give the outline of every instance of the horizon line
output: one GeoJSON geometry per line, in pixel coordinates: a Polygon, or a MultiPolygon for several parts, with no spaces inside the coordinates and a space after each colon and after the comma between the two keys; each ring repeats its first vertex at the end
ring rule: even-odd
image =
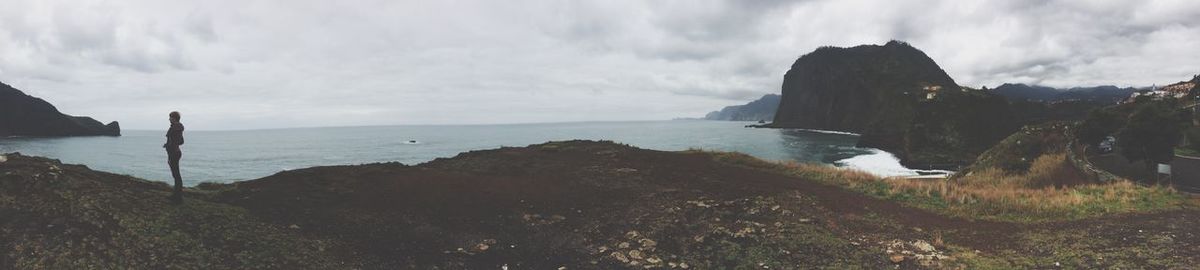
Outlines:
{"type": "MultiPolygon", "coordinates": [[[[471,126],[500,126],[523,125],[556,124],[595,123],[645,122],[689,121],[718,121],[716,120],[708,120],[701,118],[676,118],[674,119],[648,120],[596,120],[574,121],[527,122],[497,123],[452,124],[384,124],[362,125],[346,125],[312,126],[282,127],[266,128],[230,129],[196,129],[187,131],[255,131],[278,130],[301,129],[336,128],[382,127],[412,126],[413,127],[440,127],[471,126]]],[[[124,129],[121,131],[160,131],[166,129],[124,129]]],[[[754,122],[752,121],[721,121],[724,122],[754,122]]]]}

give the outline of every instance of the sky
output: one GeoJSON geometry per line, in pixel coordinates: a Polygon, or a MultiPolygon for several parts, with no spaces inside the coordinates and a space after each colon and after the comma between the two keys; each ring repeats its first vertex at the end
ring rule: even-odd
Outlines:
{"type": "Polygon", "coordinates": [[[1019,82],[1059,87],[1106,85],[1145,86],[1185,81],[1200,71],[1200,0],[1067,1],[1027,0],[982,1],[740,0],[570,1],[566,0],[308,1],[208,0],[200,1],[0,0],[0,81],[54,103],[63,113],[91,116],[103,122],[118,120],[124,129],[166,129],[166,112],[179,110],[189,130],[210,130],[329,126],[523,123],[542,122],[652,120],[702,116],[707,112],[779,92],[784,74],[796,58],[821,46],[851,46],[903,40],[924,51],[961,85],[977,87],[1019,82]]]}

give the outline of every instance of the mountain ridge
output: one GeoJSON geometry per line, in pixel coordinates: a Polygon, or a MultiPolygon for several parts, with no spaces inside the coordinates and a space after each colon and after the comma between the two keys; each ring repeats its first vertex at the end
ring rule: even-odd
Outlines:
{"type": "Polygon", "coordinates": [[[120,136],[120,124],[116,121],[104,124],[90,117],[82,116],[73,116],[62,113],[54,106],[43,99],[31,96],[7,84],[0,82],[0,136],[45,136],[49,137],[64,136],[120,136]]]}
{"type": "Polygon", "coordinates": [[[1003,96],[1011,101],[1055,102],[1072,100],[1111,103],[1115,103],[1125,99],[1138,90],[1137,88],[1129,87],[1122,88],[1110,85],[1104,85],[1089,87],[1056,88],[1047,86],[1006,83],[987,91],[1003,96]]]}
{"type": "Polygon", "coordinates": [[[720,110],[711,112],[705,115],[704,120],[710,120],[741,121],[749,121],[772,120],[775,115],[781,96],[777,94],[767,94],[755,100],[742,105],[738,105],[726,106],[720,110]]]}

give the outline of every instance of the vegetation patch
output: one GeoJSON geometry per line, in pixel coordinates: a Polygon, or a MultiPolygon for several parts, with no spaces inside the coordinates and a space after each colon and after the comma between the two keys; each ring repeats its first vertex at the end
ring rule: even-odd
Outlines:
{"type": "Polygon", "coordinates": [[[61,164],[42,158],[16,157],[0,166],[0,244],[0,249],[11,250],[0,256],[0,268],[37,269],[225,269],[251,265],[265,269],[335,269],[340,263],[323,251],[329,246],[323,241],[304,238],[284,227],[262,222],[241,208],[189,198],[184,205],[172,206],[166,199],[170,191],[166,185],[128,177],[92,171],[82,166],[61,164]]]}
{"type": "Polygon", "coordinates": [[[775,171],[799,177],[841,186],[879,198],[887,199],[948,215],[970,219],[1019,222],[1025,223],[1070,220],[1120,213],[1150,212],[1193,206],[1183,195],[1170,188],[1156,186],[1146,187],[1123,181],[1104,184],[1079,184],[1079,176],[1063,154],[1049,154],[1039,157],[1032,162],[1028,171],[1023,173],[1010,173],[998,168],[987,168],[953,180],[941,180],[890,178],[880,178],[864,172],[825,165],[784,162],[774,163],[760,160],[744,154],[712,152],[714,159],[727,163],[775,171]]]}

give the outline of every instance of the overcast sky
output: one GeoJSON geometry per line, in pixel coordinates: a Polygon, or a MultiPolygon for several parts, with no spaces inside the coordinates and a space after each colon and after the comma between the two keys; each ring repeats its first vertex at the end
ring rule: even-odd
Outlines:
{"type": "Polygon", "coordinates": [[[823,45],[848,46],[903,40],[925,51],[962,85],[978,87],[1010,82],[1031,83],[1060,87],[1102,85],[1143,86],[1183,81],[1200,72],[1200,0],[1070,1],[892,1],[753,1],[683,0],[679,1],[453,0],[423,1],[269,1],[235,0],[174,1],[136,0],[106,1],[0,0],[0,80],[57,105],[64,113],[92,116],[103,122],[119,120],[125,129],[165,129],[166,112],[180,110],[189,129],[239,129],[318,126],[413,124],[470,124],[611,120],[652,120],[699,116],[723,106],[748,102],[766,93],[779,93],[783,75],[795,58],[823,45]]]}

